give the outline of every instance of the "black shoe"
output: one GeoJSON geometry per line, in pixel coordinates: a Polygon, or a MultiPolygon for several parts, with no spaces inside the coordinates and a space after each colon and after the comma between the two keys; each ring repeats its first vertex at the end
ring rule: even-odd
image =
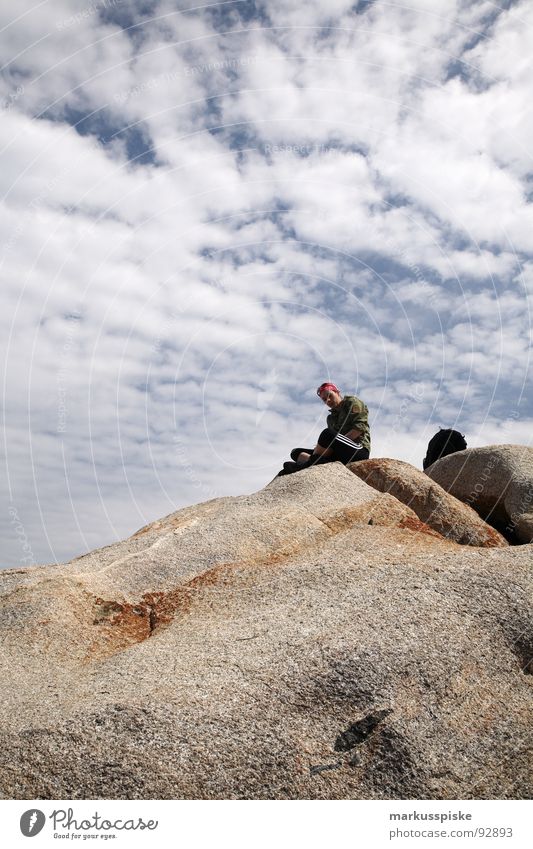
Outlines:
{"type": "Polygon", "coordinates": [[[314,454],[313,453],[313,449],[301,448],[294,448],[290,453],[292,460],[296,462],[300,453],[304,452],[310,455],[314,454]]]}
{"type": "Polygon", "coordinates": [[[286,474],[289,474],[301,468],[301,464],[297,464],[296,462],[292,462],[288,461],[283,463],[283,468],[286,474]]]}
{"type": "Polygon", "coordinates": [[[277,476],[282,476],[296,472],[300,471],[303,467],[303,464],[298,464],[295,462],[286,461],[283,465],[283,469],[279,472],[277,476]]]}

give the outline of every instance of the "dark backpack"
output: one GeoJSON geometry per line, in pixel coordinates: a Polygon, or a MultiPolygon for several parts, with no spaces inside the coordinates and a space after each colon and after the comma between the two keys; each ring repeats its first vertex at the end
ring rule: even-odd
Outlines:
{"type": "Polygon", "coordinates": [[[428,444],[426,456],[423,461],[423,468],[424,470],[430,466],[440,458],[467,448],[467,444],[463,435],[458,431],[451,429],[441,429],[432,437],[428,444]]]}

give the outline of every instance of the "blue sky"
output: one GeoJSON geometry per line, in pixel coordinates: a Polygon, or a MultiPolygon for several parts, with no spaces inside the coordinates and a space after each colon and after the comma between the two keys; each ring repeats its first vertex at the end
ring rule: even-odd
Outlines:
{"type": "Polygon", "coordinates": [[[24,1],[0,6],[1,197],[0,258],[2,276],[3,456],[0,515],[3,567],[59,562],[129,535],[146,523],[191,503],[258,490],[273,477],[293,446],[312,445],[327,414],[314,390],[326,378],[365,400],[369,407],[374,457],[392,456],[421,466],[427,442],[439,426],[459,428],[472,446],[511,442],[530,445],[533,420],[530,361],[533,270],[531,51],[533,7],[530,3],[430,1],[407,3],[279,0],[201,4],[107,0],[24,1]]]}

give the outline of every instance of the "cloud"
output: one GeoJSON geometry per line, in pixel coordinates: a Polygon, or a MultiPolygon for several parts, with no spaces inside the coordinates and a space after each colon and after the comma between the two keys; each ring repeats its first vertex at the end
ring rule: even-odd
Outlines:
{"type": "Polygon", "coordinates": [[[26,554],[7,508],[15,508],[36,562],[62,560],[124,536],[185,504],[255,490],[271,479],[294,445],[312,445],[326,418],[314,388],[327,377],[364,398],[370,409],[374,456],[393,455],[420,465],[427,442],[438,426],[458,426],[472,445],[495,441],[529,442],[533,412],[529,393],[531,336],[530,63],[531,8],[524,1],[505,10],[488,3],[409,3],[409,7],[367,2],[238,2],[179,10],[170,2],[124,3],[115,0],[58,0],[52,9],[27,2],[0,11],[4,64],[0,76],[2,172],[0,178],[0,261],[5,282],[0,320],[4,371],[4,566],[17,565],[26,554]]]}

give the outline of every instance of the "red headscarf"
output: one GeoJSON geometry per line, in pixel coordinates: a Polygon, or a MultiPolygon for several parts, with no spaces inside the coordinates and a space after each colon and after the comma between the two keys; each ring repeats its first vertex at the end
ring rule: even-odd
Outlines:
{"type": "Polygon", "coordinates": [[[317,394],[320,398],[321,391],[332,391],[340,394],[340,391],[335,384],[326,382],[321,384],[317,390],[317,394]]]}

